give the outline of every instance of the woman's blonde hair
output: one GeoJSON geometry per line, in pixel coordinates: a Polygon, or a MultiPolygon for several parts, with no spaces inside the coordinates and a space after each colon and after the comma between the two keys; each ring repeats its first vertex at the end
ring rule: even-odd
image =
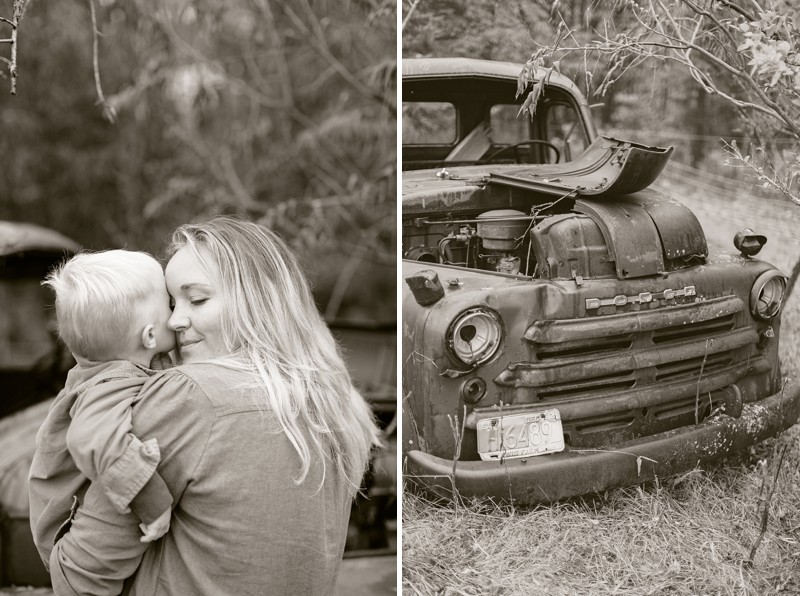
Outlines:
{"type": "Polygon", "coordinates": [[[64,262],[50,272],[42,284],[54,290],[59,336],[73,354],[91,361],[108,361],[126,356],[136,344],[145,322],[143,318],[158,288],[164,286],[163,270],[159,262],[147,253],[123,250],[110,250],[99,252],[82,252],[64,262]]]}
{"type": "Polygon", "coordinates": [[[227,306],[223,311],[222,330],[224,343],[230,353],[240,355],[247,367],[254,373],[282,427],[301,459],[301,471],[295,482],[301,483],[306,478],[313,458],[326,465],[330,461],[356,489],[360,485],[371,446],[379,444],[378,432],[370,407],[354,387],[335,340],[315,305],[305,276],[292,252],[279,236],[260,225],[228,217],[218,217],[205,223],[184,225],[173,233],[169,255],[188,245],[207,270],[227,306]],[[209,267],[209,257],[215,267],[209,267]]]}

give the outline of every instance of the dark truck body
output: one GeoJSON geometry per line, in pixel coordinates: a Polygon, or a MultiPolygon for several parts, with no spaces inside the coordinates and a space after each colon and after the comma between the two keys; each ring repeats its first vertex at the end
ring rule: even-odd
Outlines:
{"type": "Polygon", "coordinates": [[[49,578],[34,546],[30,530],[27,481],[31,461],[35,447],[36,432],[47,413],[51,399],[63,386],[67,372],[75,363],[68,351],[58,341],[52,293],[40,284],[51,267],[80,249],[78,244],[53,230],[27,223],[0,221],[0,480],[0,586],[9,584],[42,586],[49,584],[49,578]]]}
{"type": "MultiPolygon", "coordinates": [[[[683,471],[774,435],[795,423],[800,415],[800,391],[783,387],[777,358],[784,276],[769,264],[743,254],[709,255],[704,233],[692,212],[681,203],[647,188],[656,179],[672,150],[595,136],[582,96],[572,85],[553,76],[543,96],[571,94],[575,127],[584,130],[588,147],[572,161],[551,162],[552,151],[507,163],[494,163],[473,151],[471,165],[451,165],[443,148],[436,169],[418,169],[412,164],[419,156],[428,165],[432,154],[405,145],[403,185],[403,407],[405,474],[417,484],[441,496],[479,496],[530,504],[633,484],[683,471]]],[[[468,98],[465,81],[472,80],[478,93],[498,78],[509,78],[511,69],[491,63],[458,59],[449,71],[446,60],[418,61],[404,70],[404,103],[417,101],[416,83],[423,72],[426,102],[435,96],[459,109],[459,97],[468,98]]],[[[544,129],[534,118],[528,137],[544,129]]],[[[488,153],[503,149],[492,142],[488,153]]]]}

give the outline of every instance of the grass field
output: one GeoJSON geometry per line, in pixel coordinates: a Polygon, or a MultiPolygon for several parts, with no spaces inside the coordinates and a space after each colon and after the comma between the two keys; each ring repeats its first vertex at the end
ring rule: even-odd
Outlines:
{"type": "MultiPolygon", "coordinates": [[[[404,490],[402,519],[403,561],[402,582],[403,594],[474,595],[480,594],[697,595],[745,595],[800,594],[800,425],[777,437],[710,467],[639,487],[611,491],[599,496],[525,510],[474,502],[457,507],[433,505],[404,490]],[[777,463],[776,452],[787,445],[768,510],[767,525],[751,563],[751,553],[761,534],[764,506],[777,463]]],[[[800,256],[800,237],[793,233],[777,242],[770,233],[789,223],[792,230],[799,229],[800,207],[771,205],[771,211],[746,198],[732,199],[730,193],[689,194],[690,186],[674,180],[668,185],[675,196],[682,192],[702,223],[712,247],[723,246],[733,252],[731,228],[752,227],[772,238],[763,257],[787,271],[800,256]]],[[[781,361],[785,376],[797,377],[800,339],[800,288],[796,288],[784,310],[781,337],[781,361]]]]}

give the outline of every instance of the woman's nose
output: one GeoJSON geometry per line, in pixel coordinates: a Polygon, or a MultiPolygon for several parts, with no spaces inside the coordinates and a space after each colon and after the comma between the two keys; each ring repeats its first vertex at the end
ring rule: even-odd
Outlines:
{"type": "Polygon", "coordinates": [[[188,317],[183,314],[175,307],[171,316],[168,321],[168,326],[171,331],[178,332],[184,330],[189,327],[189,321],[188,317]]]}

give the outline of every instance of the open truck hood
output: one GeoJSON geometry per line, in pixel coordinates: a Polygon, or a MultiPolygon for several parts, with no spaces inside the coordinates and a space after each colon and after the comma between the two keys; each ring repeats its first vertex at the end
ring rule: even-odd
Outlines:
{"type": "Polygon", "coordinates": [[[609,196],[633,193],[646,188],[656,180],[668,161],[674,148],[653,147],[603,136],[595,140],[576,160],[562,164],[528,166],[490,174],[490,183],[538,191],[561,196],[574,190],[579,196],[609,196]]]}

